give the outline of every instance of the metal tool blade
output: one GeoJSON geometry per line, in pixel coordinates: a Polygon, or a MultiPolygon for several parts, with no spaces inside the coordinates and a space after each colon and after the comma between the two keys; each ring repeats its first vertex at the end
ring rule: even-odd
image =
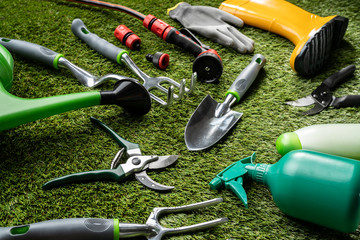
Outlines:
{"type": "Polygon", "coordinates": [[[316,101],[314,107],[309,110],[306,111],[301,113],[301,114],[306,115],[313,115],[318,113],[322,111],[325,107],[317,102],[316,101]]]}
{"type": "Polygon", "coordinates": [[[298,99],[299,100],[284,102],[287,104],[292,106],[301,107],[307,106],[311,105],[315,103],[315,101],[311,95],[308,95],[308,96],[298,99]]]}
{"type": "Polygon", "coordinates": [[[229,107],[227,112],[218,117],[217,118],[215,113],[217,109],[220,104],[213,99],[209,94],[200,104],[190,119],[185,129],[185,141],[187,148],[191,151],[197,151],[205,149],[211,146],[220,140],[236,123],[241,117],[243,113],[232,111],[229,107]]]}
{"type": "Polygon", "coordinates": [[[166,156],[158,156],[158,160],[155,161],[148,164],[148,169],[160,169],[165,168],[175,163],[177,160],[179,156],[177,155],[170,155],[166,156]]]}
{"type": "Polygon", "coordinates": [[[147,175],[146,171],[140,171],[142,172],[135,173],[135,178],[144,185],[149,188],[154,190],[161,191],[169,191],[173,189],[174,188],[173,186],[169,186],[163,185],[159,183],[158,183],[153,180],[147,175]]]}

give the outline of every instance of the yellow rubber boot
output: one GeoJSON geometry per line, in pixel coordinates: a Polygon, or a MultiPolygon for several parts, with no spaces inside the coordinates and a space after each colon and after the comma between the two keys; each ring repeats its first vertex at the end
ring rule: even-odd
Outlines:
{"type": "Polygon", "coordinates": [[[219,8],[236,16],[242,19],[245,24],[263,29],[280,35],[288,39],[294,43],[295,47],[290,59],[290,64],[293,70],[303,75],[314,75],[320,71],[330,54],[331,48],[338,45],[342,39],[346,31],[348,23],[348,19],[340,16],[335,16],[321,17],[310,13],[284,0],[227,0],[221,4],[219,8]]]}

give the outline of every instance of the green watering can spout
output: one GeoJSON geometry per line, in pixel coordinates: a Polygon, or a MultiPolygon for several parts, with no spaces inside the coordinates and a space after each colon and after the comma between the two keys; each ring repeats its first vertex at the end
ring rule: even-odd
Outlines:
{"type": "Polygon", "coordinates": [[[151,107],[151,99],[147,90],[139,83],[136,80],[128,79],[121,80],[116,83],[114,90],[108,91],[93,91],[77,93],[33,99],[21,98],[13,95],[8,92],[11,88],[13,79],[13,68],[14,62],[12,56],[6,48],[0,45],[0,131],[2,131],[33,121],[68,111],[91,106],[115,104],[122,107],[133,115],[142,115],[147,113],[151,107]]]}

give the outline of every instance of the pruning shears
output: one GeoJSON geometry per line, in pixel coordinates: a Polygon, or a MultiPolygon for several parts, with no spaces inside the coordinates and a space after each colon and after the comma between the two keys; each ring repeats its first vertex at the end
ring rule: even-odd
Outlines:
{"type": "Polygon", "coordinates": [[[113,181],[120,182],[130,175],[134,174],[137,180],[147,187],[154,190],[161,191],[168,191],[173,189],[175,187],[163,185],[154,181],[147,175],[146,170],[160,169],[165,168],[173,164],[178,159],[178,155],[158,156],[154,155],[148,156],[143,156],[138,144],[130,142],[124,139],[102,122],[95,118],[91,117],[91,121],[112,136],[115,140],[122,148],[116,155],[113,160],[110,169],[91,171],[72,174],[53,179],[43,185],[43,189],[49,189],[76,182],[101,181],[113,181]],[[125,151],[128,158],[125,164],[119,164],[125,151]]]}
{"type": "Polygon", "coordinates": [[[313,108],[302,113],[304,115],[313,115],[318,113],[330,106],[337,108],[349,107],[360,106],[360,95],[349,95],[341,97],[334,97],[331,91],[335,89],[338,85],[349,79],[356,69],[354,65],[349,65],[327,78],[309,95],[300,99],[293,101],[286,102],[286,104],[298,107],[302,107],[307,106],[314,105],[313,108]]]}

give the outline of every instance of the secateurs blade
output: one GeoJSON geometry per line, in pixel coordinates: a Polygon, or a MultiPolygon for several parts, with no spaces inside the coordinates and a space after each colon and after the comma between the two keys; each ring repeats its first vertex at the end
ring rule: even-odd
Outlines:
{"type": "Polygon", "coordinates": [[[331,106],[335,108],[349,107],[360,106],[360,95],[348,95],[340,98],[333,96],[331,91],[335,89],[338,85],[346,81],[353,74],[356,69],[354,65],[349,65],[324,80],[311,94],[307,96],[294,101],[290,101],[286,102],[286,104],[298,107],[302,107],[306,106],[315,105],[311,109],[301,113],[304,115],[313,115],[318,113],[327,108],[331,106]]]}
{"type": "Polygon", "coordinates": [[[49,189],[61,186],[62,185],[77,182],[96,181],[100,181],[104,180],[120,182],[133,173],[137,180],[147,187],[154,190],[161,191],[168,191],[174,188],[171,186],[166,186],[156,182],[147,175],[146,170],[163,169],[173,164],[178,159],[178,155],[160,156],[153,155],[151,156],[142,156],[139,145],[128,141],[122,138],[106,125],[100,121],[92,117],[91,121],[112,136],[119,145],[123,147],[116,155],[111,165],[111,169],[100,170],[77,173],[68,175],[51,180],[43,185],[43,189],[49,189]],[[128,158],[125,164],[118,164],[124,153],[124,148],[128,158]]]}
{"type": "Polygon", "coordinates": [[[189,89],[185,87],[185,78],[179,83],[170,78],[166,77],[151,77],[146,74],[142,71],[139,68],[132,60],[129,55],[127,51],[116,46],[99,37],[99,36],[89,31],[84,24],[81,19],[74,19],[71,26],[72,30],[75,35],[86,43],[94,50],[98,52],[113,61],[119,64],[123,64],[127,67],[136,75],[140,78],[143,82],[144,87],[149,91],[156,88],[168,95],[166,102],[159,97],[151,93],[149,94],[152,98],[163,106],[168,107],[172,104],[173,100],[181,100],[185,93],[190,94],[194,87],[197,77],[196,73],[193,72],[189,89]],[[160,84],[165,83],[171,84],[169,85],[171,86],[167,89],[160,84]],[[174,92],[174,87],[179,89],[178,96],[174,92]]]}

